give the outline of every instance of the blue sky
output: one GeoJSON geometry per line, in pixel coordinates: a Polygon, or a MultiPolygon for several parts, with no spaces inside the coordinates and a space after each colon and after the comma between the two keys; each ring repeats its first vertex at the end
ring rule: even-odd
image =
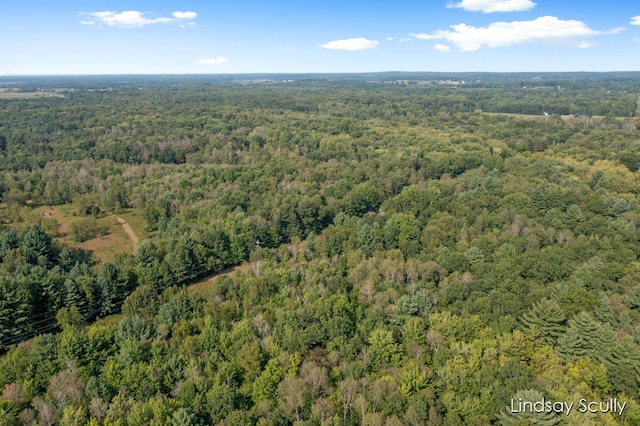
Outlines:
{"type": "Polygon", "coordinates": [[[0,75],[117,74],[182,74],[217,73],[428,71],[640,71],[640,2],[636,0],[605,1],[583,0],[438,0],[404,1],[351,0],[314,2],[300,1],[156,1],[76,1],[21,0],[4,2],[0,7],[0,75]]]}

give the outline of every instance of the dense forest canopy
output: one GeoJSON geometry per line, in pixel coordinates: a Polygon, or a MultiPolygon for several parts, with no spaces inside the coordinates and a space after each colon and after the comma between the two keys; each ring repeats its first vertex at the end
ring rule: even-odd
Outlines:
{"type": "Polygon", "coordinates": [[[533,73],[505,74],[384,73],[361,75],[286,75],[35,77],[0,77],[0,219],[0,350],[0,424],[182,425],[211,424],[311,425],[632,424],[640,423],[640,242],[638,238],[640,141],[636,115],[640,81],[638,73],[533,73]],[[81,244],[88,239],[98,246],[109,230],[97,224],[115,213],[138,219],[145,238],[131,250],[124,247],[106,260],[81,244]],[[519,413],[509,409],[511,401],[538,400],[575,402],[571,413],[519,413]],[[580,401],[614,401],[626,404],[621,412],[581,413],[580,401]],[[68,233],[50,214],[67,211],[68,233]]]}

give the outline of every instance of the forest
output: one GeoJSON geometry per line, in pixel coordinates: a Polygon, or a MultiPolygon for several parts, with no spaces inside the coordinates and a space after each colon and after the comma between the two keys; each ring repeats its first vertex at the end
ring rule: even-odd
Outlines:
{"type": "Polygon", "coordinates": [[[309,425],[640,425],[640,241],[636,225],[640,218],[640,132],[637,121],[640,73],[377,73],[276,75],[38,77],[0,77],[0,425],[309,425]],[[525,412],[512,409],[514,401],[575,403],[571,412],[525,412]],[[580,401],[615,402],[625,407],[580,412],[580,401]],[[130,244],[121,230],[124,216],[141,239],[130,244]],[[104,249],[120,232],[123,239],[104,249]]]}

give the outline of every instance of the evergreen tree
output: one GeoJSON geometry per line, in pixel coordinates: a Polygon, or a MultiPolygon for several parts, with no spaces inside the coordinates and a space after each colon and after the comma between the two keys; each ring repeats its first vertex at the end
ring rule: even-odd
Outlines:
{"type": "Polygon", "coordinates": [[[615,360],[614,351],[618,344],[615,331],[609,324],[599,324],[598,330],[595,336],[595,341],[596,345],[595,349],[591,355],[592,358],[601,362],[608,366],[616,362],[615,360]]]}
{"type": "Polygon", "coordinates": [[[86,302],[83,298],[81,293],[79,287],[76,282],[72,279],[67,278],[63,284],[63,305],[68,309],[76,307],[81,314],[84,313],[84,309],[86,302]]]}
{"type": "Polygon", "coordinates": [[[573,229],[579,224],[584,222],[585,218],[583,213],[579,206],[575,204],[571,204],[567,209],[563,215],[563,220],[567,225],[573,229]]]}
{"type": "Polygon", "coordinates": [[[406,295],[401,296],[396,303],[393,321],[398,324],[402,324],[408,317],[415,316],[425,317],[432,311],[433,305],[430,297],[427,291],[421,290],[412,296],[406,295]]]}
{"type": "Polygon", "coordinates": [[[21,335],[33,329],[33,321],[32,317],[33,313],[32,296],[26,287],[17,282],[12,276],[0,276],[0,344],[5,347],[10,344],[16,343],[22,340],[21,335]]]}
{"type": "Polygon", "coordinates": [[[615,344],[611,350],[611,354],[605,361],[608,373],[608,377],[615,391],[630,394],[630,392],[637,392],[638,385],[640,382],[640,346],[634,342],[632,336],[625,336],[620,342],[615,344]]]}
{"type": "Polygon", "coordinates": [[[622,297],[624,302],[629,308],[634,309],[639,309],[640,307],[640,285],[634,287],[633,288],[630,293],[629,293],[622,297]]]}
{"type": "Polygon", "coordinates": [[[535,329],[535,332],[540,334],[546,343],[554,345],[565,328],[566,318],[565,314],[556,302],[548,299],[543,299],[533,305],[528,312],[524,314],[522,320],[525,325],[531,329],[535,329]]]}
{"type": "Polygon", "coordinates": [[[268,400],[275,402],[278,394],[276,393],[278,385],[282,377],[282,370],[277,360],[278,359],[270,359],[263,372],[253,383],[253,388],[251,396],[252,399],[256,405],[264,400],[268,400]]]}
{"type": "Polygon", "coordinates": [[[40,225],[34,225],[25,229],[19,234],[20,246],[26,253],[29,263],[35,264],[38,258],[45,258],[48,262],[52,250],[51,243],[52,243],[51,238],[40,225]]]}
{"type": "Polygon", "coordinates": [[[100,315],[104,316],[113,313],[117,303],[125,297],[127,292],[127,280],[122,275],[119,267],[111,262],[104,262],[99,270],[96,282],[99,302],[100,315]]]}
{"type": "Polygon", "coordinates": [[[603,292],[599,292],[599,305],[595,307],[594,312],[594,317],[599,321],[603,323],[608,323],[610,324],[614,322],[613,317],[611,303],[608,295],[603,292]]]}
{"type": "Polygon", "coordinates": [[[581,358],[592,355],[598,348],[598,332],[601,325],[587,313],[583,311],[568,321],[568,327],[564,334],[559,337],[557,351],[560,356],[567,361],[575,361],[581,358]]]}

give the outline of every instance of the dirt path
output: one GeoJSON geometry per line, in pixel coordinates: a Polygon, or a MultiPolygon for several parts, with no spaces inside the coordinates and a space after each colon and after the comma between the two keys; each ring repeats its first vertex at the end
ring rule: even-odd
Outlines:
{"type": "Polygon", "coordinates": [[[121,224],[124,230],[127,234],[128,235],[133,247],[133,253],[135,253],[139,244],[139,239],[131,227],[126,220],[114,214],[111,214],[117,221],[120,225],[121,224]]]}

